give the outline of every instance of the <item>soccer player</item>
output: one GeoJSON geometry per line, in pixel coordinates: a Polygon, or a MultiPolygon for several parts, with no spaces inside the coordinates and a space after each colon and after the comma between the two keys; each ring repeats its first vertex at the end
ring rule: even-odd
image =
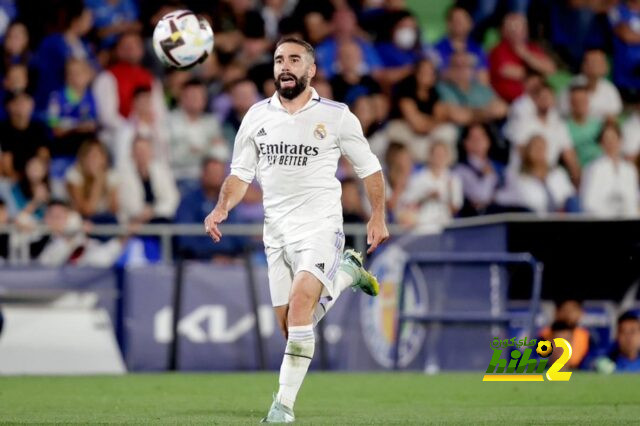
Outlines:
{"type": "Polygon", "coordinates": [[[287,343],[280,371],[278,392],[264,422],[294,422],[293,408],[296,397],[314,353],[315,341],[313,327],[333,304],[341,292],[348,287],[358,288],[372,296],[378,295],[379,287],[375,278],[363,268],[360,254],[352,250],[344,251],[341,204],[341,186],[335,175],[339,158],[344,154],[353,165],[356,173],[362,179],[373,211],[367,226],[368,253],[372,252],[390,236],[385,224],[384,201],[384,180],[379,161],[371,152],[356,116],[343,104],[321,98],[309,84],[316,72],[313,47],[297,38],[286,38],[278,42],[274,56],[274,74],[277,91],[272,97],[254,104],[244,117],[235,141],[230,175],[225,179],[217,205],[205,220],[205,230],[217,243],[222,236],[218,225],[227,218],[228,212],[241,201],[249,185],[256,176],[262,187],[265,218],[263,238],[267,257],[270,293],[278,323],[287,339],[287,343]]]}

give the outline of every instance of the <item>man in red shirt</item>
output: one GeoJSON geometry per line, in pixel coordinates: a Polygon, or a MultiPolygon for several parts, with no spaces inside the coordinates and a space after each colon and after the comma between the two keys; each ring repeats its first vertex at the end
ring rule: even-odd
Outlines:
{"type": "Polygon", "coordinates": [[[152,102],[153,111],[157,121],[163,122],[166,115],[166,107],[164,103],[164,94],[161,83],[155,78],[150,71],[141,65],[144,52],[143,40],[137,32],[127,32],[120,36],[113,52],[112,62],[108,68],[100,73],[96,78],[93,85],[93,90],[97,108],[98,120],[102,128],[100,139],[108,145],[112,143],[116,133],[124,127],[133,109],[135,94],[141,90],[150,90],[152,102]]]}
{"type": "Polygon", "coordinates": [[[508,102],[512,101],[523,93],[525,89],[524,82],[528,72],[532,70],[545,76],[555,72],[555,66],[553,62],[538,45],[528,40],[528,25],[525,15],[518,13],[511,13],[505,16],[502,26],[502,40],[491,52],[489,57],[490,75],[491,84],[499,95],[508,102]]]}

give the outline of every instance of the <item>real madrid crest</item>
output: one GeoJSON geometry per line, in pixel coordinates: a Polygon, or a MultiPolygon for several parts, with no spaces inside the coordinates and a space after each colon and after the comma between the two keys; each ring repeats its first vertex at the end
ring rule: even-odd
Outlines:
{"type": "Polygon", "coordinates": [[[315,128],[313,133],[315,138],[321,140],[323,140],[327,135],[327,131],[325,125],[320,123],[321,124],[317,124],[315,128]]]}

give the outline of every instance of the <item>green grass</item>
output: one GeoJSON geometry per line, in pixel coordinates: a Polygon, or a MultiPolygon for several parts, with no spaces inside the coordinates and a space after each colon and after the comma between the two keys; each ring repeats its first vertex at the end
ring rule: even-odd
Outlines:
{"type": "MultiPolygon", "coordinates": [[[[351,374],[315,373],[309,375],[303,387],[296,406],[297,424],[420,424],[431,423],[502,424],[523,423],[588,424],[637,423],[640,418],[640,375],[605,376],[575,372],[570,382],[512,383],[482,383],[482,373],[426,375],[407,373],[351,374]]],[[[273,373],[250,374],[177,374],[75,377],[0,377],[0,423],[108,423],[233,424],[256,424],[267,411],[278,377],[273,373]]]]}

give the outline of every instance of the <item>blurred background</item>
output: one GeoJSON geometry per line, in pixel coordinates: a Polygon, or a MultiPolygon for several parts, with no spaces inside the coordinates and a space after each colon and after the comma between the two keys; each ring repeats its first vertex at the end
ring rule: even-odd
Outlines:
{"type": "MultiPolygon", "coordinates": [[[[0,373],[81,373],[165,370],[249,370],[279,367],[284,339],[278,334],[271,311],[261,236],[263,215],[260,188],[255,184],[229,218],[220,244],[203,235],[202,221],[214,206],[228,168],[236,131],[252,104],[275,93],[272,53],[280,36],[300,36],[315,46],[318,74],[312,84],[321,96],[346,103],[359,119],[372,150],[382,162],[387,179],[387,211],[393,238],[369,263],[382,282],[381,296],[372,300],[347,292],[319,329],[321,351],[314,361],[316,369],[390,369],[396,356],[400,367],[434,372],[443,369],[485,369],[491,354],[487,344],[495,337],[566,337],[574,346],[571,368],[640,372],[640,322],[638,318],[640,274],[640,0],[197,0],[187,1],[102,0],[0,0],[0,373]],[[209,20],[215,32],[214,55],[190,71],[166,70],[154,56],[150,39],[155,24],[165,13],[188,8],[209,20]]],[[[338,166],[348,245],[365,250],[368,207],[361,185],[347,161],[338,166]]]]}

